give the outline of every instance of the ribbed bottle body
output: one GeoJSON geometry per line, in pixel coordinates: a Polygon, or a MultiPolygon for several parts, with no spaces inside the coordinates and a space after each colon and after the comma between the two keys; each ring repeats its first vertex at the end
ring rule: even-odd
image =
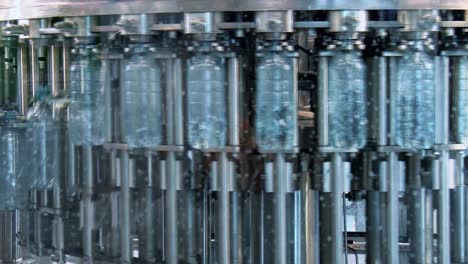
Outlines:
{"type": "Polygon", "coordinates": [[[257,59],[256,74],[256,118],[255,122],[256,136],[256,142],[260,151],[270,152],[271,151],[292,151],[297,144],[296,140],[297,130],[297,120],[296,97],[293,58],[288,57],[284,54],[271,52],[265,54],[257,59]]]}
{"type": "Polygon", "coordinates": [[[226,146],[227,128],[226,97],[225,72],[225,59],[215,54],[198,54],[191,57],[188,67],[188,77],[187,95],[188,105],[187,109],[188,125],[188,141],[191,146],[196,149],[222,149],[226,146]]]}
{"type": "Polygon", "coordinates": [[[123,122],[124,140],[131,148],[147,147],[155,147],[161,144],[162,138],[162,116],[163,109],[162,100],[161,75],[161,68],[150,54],[133,54],[125,63],[122,73],[122,89],[123,93],[122,100],[123,122]]]}
{"type": "Polygon", "coordinates": [[[98,58],[93,54],[92,49],[85,47],[81,47],[75,56],[70,67],[70,82],[71,100],[69,108],[69,131],[72,144],[79,145],[99,145],[105,142],[105,105],[103,75],[101,68],[101,64],[98,58]]]}
{"type": "Polygon", "coordinates": [[[328,91],[328,120],[329,146],[339,148],[361,148],[366,144],[367,136],[367,122],[366,70],[364,62],[359,52],[351,51],[341,51],[331,57],[329,62],[328,91]]]}
{"type": "Polygon", "coordinates": [[[456,107],[455,106],[456,112],[456,139],[457,143],[468,144],[468,56],[463,56],[458,59],[458,64],[457,73],[454,75],[458,78],[455,80],[457,89],[455,92],[456,97],[455,101],[456,107]]]}
{"type": "Polygon", "coordinates": [[[392,134],[396,145],[404,148],[421,149],[431,148],[435,141],[435,57],[423,51],[408,51],[399,59],[397,67],[397,86],[395,102],[396,113],[392,116],[393,128],[392,134]]]}
{"type": "Polygon", "coordinates": [[[28,125],[26,131],[26,135],[29,140],[30,155],[30,168],[35,174],[34,188],[41,190],[51,188],[60,175],[62,168],[62,154],[60,150],[63,145],[61,141],[61,132],[59,122],[53,119],[51,107],[44,102],[36,102],[30,110],[28,114],[28,125]]]}

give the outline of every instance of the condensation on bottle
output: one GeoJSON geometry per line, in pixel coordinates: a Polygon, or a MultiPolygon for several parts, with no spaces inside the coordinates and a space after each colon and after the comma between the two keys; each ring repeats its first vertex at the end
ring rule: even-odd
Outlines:
{"type": "Polygon", "coordinates": [[[102,71],[100,61],[90,47],[84,46],[78,47],[70,68],[70,80],[71,100],[69,110],[69,133],[72,144],[77,145],[99,145],[105,143],[105,117],[104,78],[104,74],[102,71]]]}
{"type": "Polygon", "coordinates": [[[413,50],[406,51],[398,61],[397,78],[396,104],[395,102],[396,112],[392,117],[393,125],[393,133],[395,144],[403,148],[420,149],[426,149],[432,147],[435,141],[435,57],[422,50],[413,50]]]}
{"type": "Polygon", "coordinates": [[[294,80],[294,74],[293,59],[282,53],[271,52],[263,54],[257,61],[256,92],[256,118],[255,122],[256,130],[256,139],[257,145],[260,151],[291,151],[296,147],[297,123],[296,94],[294,80]]]}
{"type": "Polygon", "coordinates": [[[456,82],[457,84],[456,98],[455,101],[456,105],[455,109],[456,109],[456,139],[457,143],[468,144],[468,56],[459,57],[458,71],[456,74],[457,78],[456,82]]]}
{"type": "Polygon", "coordinates": [[[62,169],[62,154],[60,150],[63,143],[61,139],[61,132],[60,123],[53,118],[52,110],[50,105],[44,101],[37,101],[29,111],[27,117],[27,123],[26,134],[28,139],[30,151],[30,170],[35,172],[34,188],[39,190],[50,189],[58,179],[62,169]]]}
{"type": "Polygon", "coordinates": [[[188,104],[187,112],[188,118],[188,141],[192,148],[199,149],[221,149],[225,147],[227,134],[226,132],[227,128],[225,71],[225,59],[215,54],[196,54],[189,60],[187,96],[188,104]]]}
{"type": "Polygon", "coordinates": [[[366,68],[360,52],[352,51],[340,51],[330,58],[329,65],[328,102],[329,146],[339,148],[361,148],[366,144],[367,136],[367,111],[366,88],[366,68]]]}
{"type": "Polygon", "coordinates": [[[154,57],[149,54],[142,51],[138,51],[131,56],[126,62],[124,66],[122,78],[123,100],[122,108],[123,112],[123,123],[124,139],[128,146],[133,148],[146,147],[155,147],[161,144],[162,138],[162,113],[163,109],[162,102],[161,75],[161,69],[154,57]]]}

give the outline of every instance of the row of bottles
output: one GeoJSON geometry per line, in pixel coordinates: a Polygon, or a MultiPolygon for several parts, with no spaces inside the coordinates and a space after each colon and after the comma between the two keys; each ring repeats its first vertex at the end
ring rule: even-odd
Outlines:
{"type": "MultiPolygon", "coordinates": [[[[255,120],[256,142],[261,152],[290,151],[297,145],[297,89],[294,52],[275,48],[260,50],[256,61],[255,120]]],[[[135,42],[130,45],[129,53],[122,62],[121,83],[123,141],[133,148],[156,147],[163,143],[164,116],[163,61],[156,58],[152,46],[145,42],[135,42]]],[[[392,133],[395,145],[407,148],[430,148],[435,142],[435,56],[426,50],[421,43],[415,42],[398,60],[396,79],[397,87],[395,101],[397,111],[391,115],[392,133]]],[[[227,111],[227,62],[222,52],[212,52],[196,51],[191,54],[187,62],[186,85],[188,143],[194,148],[207,150],[222,149],[227,145],[228,124],[227,111]]],[[[340,148],[362,148],[367,142],[367,128],[366,67],[360,52],[353,50],[339,50],[329,60],[328,91],[329,146],[340,148]]],[[[95,43],[88,41],[76,44],[70,70],[70,102],[68,126],[71,142],[76,145],[99,145],[106,142],[105,123],[105,79],[108,74],[103,68],[95,43]]],[[[30,159],[37,162],[33,171],[39,172],[28,188],[34,186],[39,189],[48,187],[61,169],[59,156],[62,128],[52,116],[52,111],[47,98],[40,99],[41,89],[25,123],[29,130],[29,137],[25,142],[32,149],[30,159]]],[[[457,119],[456,142],[467,143],[468,116],[466,112],[468,84],[467,56],[459,58],[455,73],[457,90],[453,92],[456,99],[454,106],[457,119]]],[[[11,77],[16,74],[12,54],[14,46],[2,43],[2,73],[11,77]]],[[[15,93],[13,87],[15,78],[5,78],[2,88],[2,95],[15,93]]],[[[9,151],[13,151],[6,142],[1,144],[7,158],[9,151]]],[[[1,170],[11,171],[5,162],[1,170]]]]}

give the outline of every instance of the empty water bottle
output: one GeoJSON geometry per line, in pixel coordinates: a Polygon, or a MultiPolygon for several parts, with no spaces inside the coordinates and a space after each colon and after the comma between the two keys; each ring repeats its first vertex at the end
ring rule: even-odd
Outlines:
{"type": "Polygon", "coordinates": [[[225,59],[215,54],[199,54],[192,57],[189,62],[187,95],[188,105],[187,113],[188,117],[188,140],[190,145],[196,149],[223,149],[226,143],[227,117],[226,108],[225,59]]]}
{"type": "Polygon", "coordinates": [[[15,134],[11,130],[3,128],[0,132],[1,133],[0,138],[0,210],[11,209],[15,207],[16,193],[16,188],[15,190],[16,182],[15,168],[16,156],[16,143],[15,134]]]}
{"type": "Polygon", "coordinates": [[[330,58],[329,69],[328,102],[329,145],[333,147],[342,148],[361,148],[366,144],[367,134],[367,112],[366,89],[366,71],[364,62],[359,52],[351,51],[341,51],[330,58]]]}
{"type": "Polygon", "coordinates": [[[33,106],[28,113],[26,134],[28,138],[30,151],[30,170],[34,171],[35,178],[34,185],[35,188],[41,190],[52,187],[54,183],[58,178],[61,172],[61,167],[62,153],[60,152],[61,140],[61,129],[58,121],[54,120],[51,107],[44,101],[37,101],[33,106]]]}
{"type": "Polygon", "coordinates": [[[429,148],[434,144],[435,140],[435,57],[420,49],[411,49],[404,53],[403,57],[400,58],[398,63],[396,100],[395,104],[396,112],[392,117],[393,127],[392,135],[394,136],[395,144],[404,148],[422,149],[429,148]]]}
{"type": "Polygon", "coordinates": [[[139,47],[134,50],[133,55],[127,60],[124,66],[122,78],[122,84],[123,96],[122,100],[123,120],[124,141],[132,148],[144,147],[156,147],[161,143],[162,129],[162,113],[163,109],[162,104],[161,75],[161,70],[154,57],[147,53],[143,47],[139,47]]]}
{"type": "Polygon", "coordinates": [[[105,119],[104,82],[104,73],[102,72],[100,60],[97,57],[90,46],[82,45],[76,51],[74,58],[70,67],[70,80],[71,100],[69,108],[69,124],[70,138],[73,145],[99,145],[105,142],[105,119]]]}
{"type": "Polygon", "coordinates": [[[456,112],[455,114],[456,118],[456,142],[463,144],[468,144],[468,56],[463,56],[458,59],[459,64],[455,75],[457,78],[457,91],[455,91],[456,98],[455,100],[456,108],[455,106],[456,112]]]}
{"type": "Polygon", "coordinates": [[[257,61],[256,92],[256,119],[255,123],[256,129],[256,139],[257,145],[260,151],[291,151],[297,144],[296,140],[297,130],[297,115],[296,94],[294,81],[295,79],[294,74],[293,59],[282,53],[271,52],[263,54],[257,61]]]}

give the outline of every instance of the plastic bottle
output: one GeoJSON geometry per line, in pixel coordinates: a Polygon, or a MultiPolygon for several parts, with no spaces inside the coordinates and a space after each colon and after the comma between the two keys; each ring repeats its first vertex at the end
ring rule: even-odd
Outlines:
{"type": "Polygon", "coordinates": [[[396,145],[404,148],[419,149],[426,149],[432,147],[435,141],[435,57],[420,49],[413,48],[408,50],[398,62],[396,101],[396,115],[393,116],[394,128],[393,133],[396,145]]]}
{"type": "Polygon", "coordinates": [[[154,57],[150,54],[145,52],[143,48],[137,48],[132,56],[126,62],[124,66],[122,79],[123,99],[122,107],[124,120],[122,129],[125,131],[125,141],[131,148],[146,147],[155,147],[160,145],[162,136],[162,110],[161,70],[154,57]]]}
{"type": "Polygon", "coordinates": [[[71,100],[69,110],[69,131],[72,144],[77,145],[99,145],[105,142],[105,114],[104,87],[103,82],[104,74],[101,70],[101,64],[99,60],[95,55],[90,46],[82,45],[77,50],[74,58],[70,67],[70,80],[71,100]]]}
{"type": "Polygon", "coordinates": [[[260,151],[291,151],[296,145],[297,123],[296,94],[294,80],[294,74],[293,59],[285,56],[285,54],[273,52],[268,52],[259,57],[257,62],[256,91],[256,119],[255,123],[256,129],[256,139],[257,145],[260,151]]]}
{"type": "Polygon", "coordinates": [[[188,107],[187,111],[188,117],[188,140],[190,145],[196,149],[222,149],[226,145],[227,129],[226,97],[225,72],[225,60],[215,54],[197,54],[190,59],[188,71],[188,84],[187,91],[188,107]]]}
{"type": "Polygon", "coordinates": [[[366,144],[367,134],[367,111],[366,88],[366,70],[364,62],[360,53],[355,51],[340,51],[330,58],[329,69],[328,103],[329,133],[329,146],[339,148],[361,148],[366,144]]]}
{"type": "Polygon", "coordinates": [[[62,170],[61,163],[63,153],[60,152],[61,140],[61,131],[59,122],[53,119],[52,111],[51,107],[44,101],[40,100],[35,103],[28,113],[27,119],[28,121],[28,125],[26,134],[30,145],[29,147],[31,151],[30,168],[34,172],[35,178],[34,188],[41,190],[52,187],[54,182],[57,180],[62,170]]]}
{"type": "Polygon", "coordinates": [[[15,134],[11,130],[5,129],[0,130],[0,210],[11,209],[16,206],[16,188],[15,190],[16,182],[15,168],[16,154],[16,143],[15,134]]]}

